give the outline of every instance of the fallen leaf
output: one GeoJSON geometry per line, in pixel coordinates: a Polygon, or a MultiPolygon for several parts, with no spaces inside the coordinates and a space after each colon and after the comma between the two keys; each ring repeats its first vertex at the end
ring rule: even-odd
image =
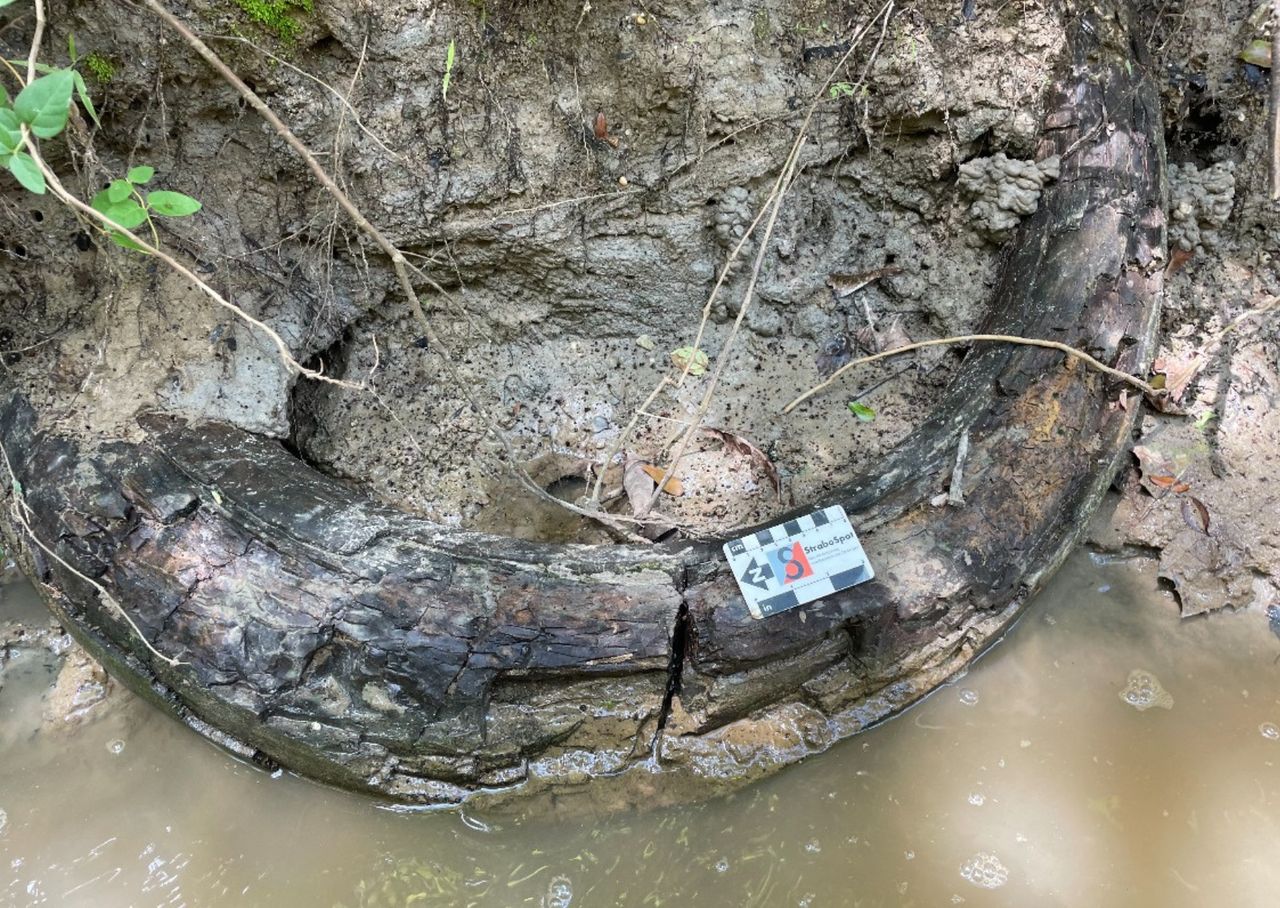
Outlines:
{"type": "Polygon", "coordinates": [[[1140,480],[1143,487],[1151,494],[1157,497],[1173,489],[1179,482],[1178,476],[1179,470],[1176,463],[1159,450],[1145,445],[1136,445],[1132,450],[1139,463],[1140,480]]]}
{"type": "Polygon", "coordinates": [[[1184,416],[1188,414],[1183,408],[1174,403],[1168,395],[1164,394],[1151,395],[1147,394],[1144,398],[1150,406],[1157,412],[1168,415],[1179,416],[1184,416]]]}
{"type": "Polygon", "coordinates": [[[1172,275],[1181,269],[1195,255],[1192,251],[1176,248],[1171,252],[1169,262],[1166,268],[1166,275],[1172,275]]]}
{"type": "Polygon", "coordinates": [[[1204,366],[1204,359],[1197,351],[1186,357],[1163,356],[1156,359],[1152,366],[1153,372],[1163,376],[1163,383],[1157,386],[1155,380],[1151,384],[1155,387],[1164,388],[1167,398],[1175,403],[1180,402],[1189,384],[1204,366]]]}
{"type": "Polygon", "coordinates": [[[848,402],[848,409],[862,422],[872,422],[876,417],[876,412],[871,408],[863,404],[856,402],[848,402]]]}
{"type": "Polygon", "coordinates": [[[637,345],[646,350],[653,350],[655,346],[654,340],[647,333],[639,336],[636,340],[637,345]]]}
{"type": "Polygon", "coordinates": [[[912,343],[912,339],[903,328],[901,315],[894,318],[886,329],[879,333],[879,344],[881,350],[892,350],[912,343]]]}
{"type": "Polygon", "coordinates": [[[781,479],[777,468],[765,453],[744,438],[736,434],[718,429],[704,427],[703,432],[708,435],[721,441],[727,449],[733,452],[750,458],[767,476],[780,500],[782,495],[781,479]]]}
{"type": "Polygon", "coordinates": [[[827,282],[837,299],[849,296],[878,279],[899,274],[904,270],[900,267],[891,265],[877,269],[856,273],[829,273],[827,282]]]}
{"type": "Polygon", "coordinates": [[[1201,500],[1193,496],[1186,496],[1181,503],[1181,514],[1188,526],[1199,531],[1205,535],[1209,535],[1210,515],[1208,509],[1201,500]]]}
{"type": "Polygon", "coordinates": [[[638,458],[627,455],[624,461],[623,487],[635,517],[644,518],[648,515],[650,501],[657,485],[644,468],[648,465],[638,458]]]}
{"type": "MultiPolygon", "coordinates": [[[[678,478],[672,476],[663,486],[663,491],[667,494],[675,497],[682,496],[684,492],[682,484],[678,478]]],[[[661,483],[666,471],[651,464],[645,463],[639,466],[656,483],[661,483]]]]}
{"type": "Polygon", "coordinates": [[[700,376],[706,372],[709,364],[709,358],[705,352],[688,346],[673,350],[670,354],[673,364],[682,371],[687,371],[689,375],[700,376]]]}
{"type": "Polygon", "coordinates": [[[862,347],[872,353],[877,353],[897,348],[912,343],[912,339],[902,326],[902,320],[900,316],[893,319],[884,330],[875,330],[869,327],[860,328],[855,336],[862,347]]]}

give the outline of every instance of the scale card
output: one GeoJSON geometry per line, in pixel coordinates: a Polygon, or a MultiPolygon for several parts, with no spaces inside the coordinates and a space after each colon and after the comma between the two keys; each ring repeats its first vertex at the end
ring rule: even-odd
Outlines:
{"type": "Polygon", "coordinates": [[[723,549],[752,617],[759,619],[808,603],[873,578],[874,573],[842,507],[835,505],[724,544],[723,549]]]}

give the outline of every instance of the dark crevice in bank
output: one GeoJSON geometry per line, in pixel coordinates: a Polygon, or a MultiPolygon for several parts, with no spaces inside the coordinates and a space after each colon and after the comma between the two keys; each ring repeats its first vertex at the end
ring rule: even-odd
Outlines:
{"type": "Polygon", "coordinates": [[[685,658],[687,654],[690,625],[688,604],[682,600],[674,622],[671,639],[671,650],[667,681],[655,736],[655,754],[658,738],[665,727],[669,717],[674,697],[680,692],[685,658]]]}

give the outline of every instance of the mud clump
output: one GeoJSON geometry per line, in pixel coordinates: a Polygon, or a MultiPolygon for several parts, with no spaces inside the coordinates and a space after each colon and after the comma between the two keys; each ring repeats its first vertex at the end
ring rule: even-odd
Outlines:
{"type": "Polygon", "coordinates": [[[1195,163],[1171,164],[1168,169],[1170,190],[1169,243],[1187,252],[1203,252],[1218,246],[1221,240],[1219,230],[1228,222],[1236,194],[1235,163],[1226,160],[1200,171],[1195,163]]]}
{"type": "Polygon", "coordinates": [[[974,199],[968,210],[977,234],[994,242],[1001,242],[1008,238],[1023,218],[1036,210],[1043,188],[1050,180],[1057,179],[1060,172],[1060,158],[1056,155],[1039,162],[1010,159],[1002,152],[990,157],[976,158],[960,165],[958,184],[963,194],[974,199]]]}

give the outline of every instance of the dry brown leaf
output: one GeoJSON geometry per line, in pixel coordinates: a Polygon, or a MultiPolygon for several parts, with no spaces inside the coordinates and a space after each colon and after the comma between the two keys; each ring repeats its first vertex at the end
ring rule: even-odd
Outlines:
{"type": "Polygon", "coordinates": [[[1180,402],[1189,384],[1204,366],[1205,359],[1198,352],[1194,352],[1187,357],[1163,356],[1156,359],[1152,366],[1152,371],[1164,377],[1163,387],[1167,398],[1175,403],[1180,402]]]}
{"type": "Polygon", "coordinates": [[[1132,450],[1139,463],[1140,483],[1153,496],[1160,497],[1172,490],[1179,482],[1178,474],[1180,472],[1176,463],[1159,450],[1145,445],[1136,445],[1132,450]]]}
{"type": "Polygon", "coordinates": [[[891,265],[877,269],[856,273],[829,273],[827,283],[838,299],[849,296],[878,279],[902,273],[901,267],[891,265]]]}
{"type": "Polygon", "coordinates": [[[1186,496],[1181,503],[1181,515],[1189,527],[1202,533],[1207,536],[1209,534],[1210,516],[1208,509],[1201,500],[1193,496],[1186,496]]]}
{"type": "MultiPolygon", "coordinates": [[[[656,483],[661,483],[666,473],[664,469],[643,462],[639,467],[656,483]]],[[[662,487],[666,494],[676,497],[682,496],[684,492],[682,484],[674,475],[662,487]]]]}
{"type": "Polygon", "coordinates": [[[649,509],[649,503],[656,487],[656,482],[650,477],[645,469],[648,465],[638,458],[627,455],[624,462],[623,487],[635,517],[642,518],[647,516],[649,509]]]}
{"type": "Polygon", "coordinates": [[[1194,255],[1192,251],[1176,248],[1171,252],[1169,261],[1165,273],[1170,276],[1180,270],[1194,255]]]}
{"type": "Polygon", "coordinates": [[[741,455],[749,457],[767,476],[780,500],[782,495],[780,476],[776,467],[766,454],[741,436],[724,430],[704,427],[703,432],[721,441],[728,450],[741,455]]]}

